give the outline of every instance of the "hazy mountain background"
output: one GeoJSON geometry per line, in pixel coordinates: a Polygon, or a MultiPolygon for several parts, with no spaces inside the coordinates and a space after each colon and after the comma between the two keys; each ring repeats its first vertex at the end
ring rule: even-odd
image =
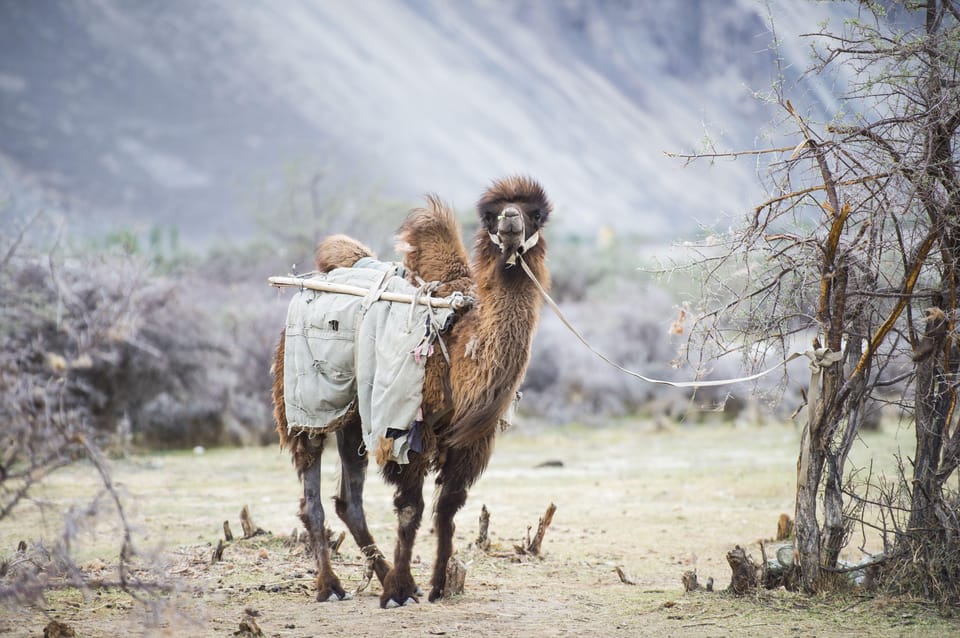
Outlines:
{"type": "MultiPolygon", "coordinates": [[[[220,237],[246,238],[256,231],[252,217],[265,190],[280,188],[291,169],[309,176],[318,192],[376,191],[409,206],[430,190],[467,209],[491,179],[514,171],[541,179],[556,204],[556,231],[591,236],[606,224],[616,231],[667,241],[742,211],[761,197],[754,164],[746,159],[711,171],[706,164],[687,168],[662,153],[701,148],[707,135],[722,149],[757,148],[775,112],[754,94],[768,92],[776,77],[769,13],[783,43],[781,69],[789,84],[809,63],[806,46],[797,34],[856,9],[855,4],[741,0],[618,1],[570,0],[242,1],[0,0],[0,186],[9,207],[0,217],[0,232],[16,216],[37,208],[57,209],[68,218],[70,232],[82,234],[121,228],[142,232],[156,225],[178,227],[185,241],[199,246],[220,237]]],[[[801,109],[828,112],[834,107],[831,87],[820,84],[790,97],[801,109]]]]}

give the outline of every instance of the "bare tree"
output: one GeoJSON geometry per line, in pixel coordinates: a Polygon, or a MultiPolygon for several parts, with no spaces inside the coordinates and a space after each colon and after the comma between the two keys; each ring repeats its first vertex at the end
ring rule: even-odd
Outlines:
{"type": "Polygon", "coordinates": [[[700,252],[705,271],[705,299],[690,352],[742,350],[757,364],[769,354],[784,355],[799,337],[812,339],[809,397],[799,459],[796,510],[796,547],[803,589],[812,593],[828,586],[852,523],[843,511],[857,496],[844,491],[846,459],[866,417],[890,402],[914,417],[918,443],[913,461],[909,521],[890,542],[891,553],[921,553],[935,541],[941,545],[960,533],[956,509],[947,505],[945,489],[960,460],[960,427],[957,410],[957,308],[960,291],[960,183],[955,145],[960,121],[960,10],[953,0],[899,3],[889,12],[879,3],[859,3],[859,17],[809,35],[817,59],[811,75],[834,74],[848,85],[841,112],[823,123],[793,105],[780,85],[773,96],[793,129],[788,145],[749,153],[766,157],[772,196],[755,209],[740,229],[715,240],[700,252]]]}

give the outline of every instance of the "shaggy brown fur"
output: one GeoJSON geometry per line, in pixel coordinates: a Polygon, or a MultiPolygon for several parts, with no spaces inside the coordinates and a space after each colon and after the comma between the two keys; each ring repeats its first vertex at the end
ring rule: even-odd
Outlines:
{"type": "Polygon", "coordinates": [[[348,267],[353,265],[360,259],[367,256],[376,257],[372,250],[363,244],[345,235],[340,234],[327,237],[318,244],[315,254],[315,261],[316,269],[320,272],[328,272],[338,267],[348,267]]]}
{"type": "MultiPolygon", "coordinates": [[[[336,432],[341,460],[341,481],[335,509],[373,564],[383,587],[381,607],[416,600],[420,592],[410,573],[411,552],[424,508],[422,491],[425,474],[432,469],[438,473],[435,524],[438,546],[431,583],[430,602],[443,596],[446,588],[446,566],[452,554],[453,517],[466,501],[467,491],[487,466],[499,420],[513,399],[525,372],[541,305],[539,292],[519,265],[511,265],[507,259],[519,253],[545,288],[550,284],[545,264],[546,244],[541,234],[537,243],[524,252],[524,241],[541,232],[552,208],[541,186],[527,177],[511,177],[493,183],[477,204],[481,224],[475,239],[472,264],[468,260],[454,213],[437,198],[428,196],[426,207],[412,211],[398,233],[398,248],[412,280],[441,281],[440,296],[459,291],[477,298],[475,306],[462,314],[444,339],[451,357],[449,365],[440,355],[428,358],[423,391],[423,454],[411,453],[407,466],[389,462],[382,467],[384,478],[396,486],[394,503],[398,516],[398,534],[393,566],[384,560],[367,529],[362,504],[362,491],[367,460],[360,452],[362,439],[359,417],[354,410],[327,429],[336,432]]],[[[319,498],[319,470],[323,436],[311,437],[305,432],[288,433],[283,402],[283,339],[275,352],[273,395],[275,417],[282,447],[290,449],[305,488],[300,510],[317,560],[318,600],[340,600],[346,595],[331,568],[324,533],[324,514],[319,498]]],[[[365,246],[341,234],[327,239],[317,249],[318,270],[352,266],[360,257],[373,254],[365,246]]]]}

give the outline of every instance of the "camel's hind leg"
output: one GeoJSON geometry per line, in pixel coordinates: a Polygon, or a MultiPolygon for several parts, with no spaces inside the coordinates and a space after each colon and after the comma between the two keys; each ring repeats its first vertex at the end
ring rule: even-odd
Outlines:
{"type": "MultiPolygon", "coordinates": [[[[303,483],[303,495],[300,508],[300,518],[308,532],[310,547],[315,557],[317,565],[317,585],[318,589],[317,600],[322,602],[342,600],[348,597],[339,580],[333,571],[330,560],[330,550],[326,532],[324,509],[321,502],[320,482],[321,456],[324,437],[320,436],[314,439],[300,441],[303,447],[310,446],[311,454],[298,455],[297,460],[303,483]]],[[[305,433],[298,435],[306,440],[305,433]]]]}
{"type": "Polygon", "coordinates": [[[363,506],[363,490],[367,467],[367,457],[361,453],[363,444],[359,416],[337,432],[337,440],[341,463],[341,473],[338,494],[335,498],[335,506],[337,514],[346,525],[355,541],[367,558],[373,560],[373,569],[382,584],[390,566],[381,553],[368,529],[363,506]]]}
{"type": "Polygon", "coordinates": [[[396,485],[394,504],[398,519],[398,534],[394,557],[394,565],[383,580],[383,591],[380,598],[381,607],[401,606],[410,601],[418,602],[419,589],[414,581],[411,571],[411,561],[413,547],[424,509],[423,490],[424,473],[418,462],[402,466],[390,461],[384,468],[384,475],[387,480],[396,485]]]}

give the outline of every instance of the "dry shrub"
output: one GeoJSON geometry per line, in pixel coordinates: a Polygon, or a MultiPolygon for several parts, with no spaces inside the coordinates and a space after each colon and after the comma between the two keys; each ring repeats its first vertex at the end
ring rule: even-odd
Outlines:
{"type": "Polygon", "coordinates": [[[0,601],[24,603],[38,601],[48,589],[91,585],[120,587],[136,595],[170,588],[154,576],[153,561],[136,550],[120,496],[100,449],[102,443],[114,441],[142,404],[158,392],[187,385],[199,369],[200,359],[179,356],[192,342],[188,335],[172,340],[157,329],[157,319],[173,319],[173,287],[151,277],[142,261],[126,256],[101,255],[82,258],[66,258],[22,248],[23,232],[0,246],[0,296],[5,300],[0,313],[0,420],[4,425],[0,440],[0,522],[29,505],[49,509],[45,502],[31,500],[31,492],[57,470],[79,459],[87,459],[101,479],[102,489],[88,502],[54,514],[63,519],[63,532],[52,542],[34,541],[21,543],[16,552],[0,561],[0,601]],[[98,574],[94,579],[74,563],[71,552],[81,534],[108,516],[118,520],[120,531],[118,558],[108,577],[98,574]]]}
{"type": "Polygon", "coordinates": [[[892,480],[884,480],[873,490],[879,495],[869,503],[872,507],[879,510],[886,559],[868,572],[873,584],[891,594],[912,596],[936,602],[946,608],[960,604],[960,494],[956,487],[944,487],[940,506],[934,511],[929,527],[920,528],[910,525],[912,501],[911,486],[901,460],[899,467],[900,476],[892,480]]]}
{"type": "Polygon", "coordinates": [[[194,309],[184,306],[173,281],[152,275],[148,263],[133,255],[107,254],[65,258],[25,255],[11,260],[0,274],[0,292],[5,300],[2,323],[0,365],[3,416],[14,422],[13,432],[28,431],[32,436],[46,429],[36,421],[42,418],[65,427],[83,427],[85,432],[94,433],[98,441],[122,440],[139,434],[138,427],[151,402],[162,395],[181,396],[202,382],[206,363],[219,346],[206,340],[194,327],[199,320],[194,309]]]}

